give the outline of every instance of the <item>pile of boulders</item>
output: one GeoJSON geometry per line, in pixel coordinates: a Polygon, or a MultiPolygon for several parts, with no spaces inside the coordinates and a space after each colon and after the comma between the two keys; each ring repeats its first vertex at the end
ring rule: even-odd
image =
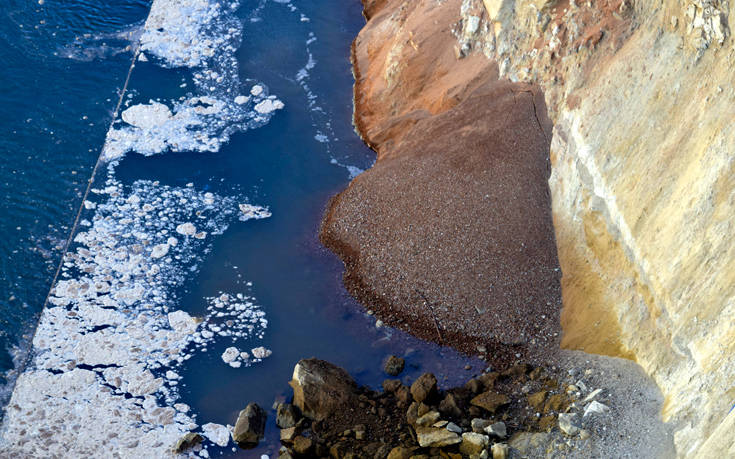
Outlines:
{"type": "MultiPolygon", "coordinates": [[[[290,385],[294,391],[292,403],[274,403],[275,422],[280,431],[280,457],[286,459],[303,457],[416,459],[503,458],[545,456],[549,450],[564,451],[576,448],[600,428],[598,420],[611,409],[600,401],[602,389],[589,390],[581,379],[574,384],[561,384],[541,367],[518,364],[501,371],[486,370],[467,381],[463,386],[440,391],[435,375],[427,372],[415,379],[385,379],[382,392],[359,386],[345,370],[322,360],[312,358],[299,361],[295,367],[290,385]]],[[[263,438],[268,414],[256,404],[252,403],[240,412],[234,427],[228,426],[233,441],[243,448],[254,448],[263,438]]],[[[202,436],[190,432],[175,446],[175,452],[201,448],[202,436]]],[[[385,362],[384,371],[391,376],[398,376],[403,372],[405,361],[391,355],[385,362]]]]}
{"type": "MultiPolygon", "coordinates": [[[[547,376],[544,370],[526,365],[517,365],[502,372],[486,372],[470,380],[463,386],[443,391],[438,388],[436,376],[427,372],[408,385],[397,379],[385,379],[382,393],[359,387],[346,371],[327,362],[316,359],[306,359],[297,364],[290,384],[294,390],[293,404],[282,403],[277,405],[277,423],[281,431],[280,457],[386,458],[399,459],[440,457],[445,458],[510,458],[508,440],[515,432],[540,432],[556,426],[557,416],[572,403],[565,391],[560,391],[557,381],[547,376]]],[[[391,355],[385,366],[385,372],[396,377],[403,369],[404,361],[391,355]]]]}

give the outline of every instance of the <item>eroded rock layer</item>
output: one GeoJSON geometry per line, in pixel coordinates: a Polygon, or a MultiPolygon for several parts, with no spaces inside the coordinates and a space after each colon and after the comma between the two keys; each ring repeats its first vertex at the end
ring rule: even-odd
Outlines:
{"type": "Polygon", "coordinates": [[[388,1],[376,12],[355,43],[354,58],[357,75],[355,120],[362,134],[380,155],[375,166],[355,179],[349,187],[332,201],[323,226],[322,240],[342,257],[347,266],[346,281],[351,292],[376,311],[383,321],[436,341],[475,353],[478,346],[495,349],[490,355],[500,360],[531,350],[557,348],[560,299],[559,272],[555,246],[548,187],[550,126],[542,94],[535,86],[497,81],[493,64],[481,55],[458,62],[451,30],[460,2],[437,3],[426,0],[409,7],[388,1]],[[427,15],[429,23],[415,23],[427,15]]]}
{"type": "MultiPolygon", "coordinates": [[[[563,271],[563,346],[635,359],[658,383],[667,399],[663,416],[676,426],[676,447],[682,456],[726,457],[726,450],[712,450],[735,401],[735,252],[734,235],[735,197],[733,107],[735,92],[732,83],[735,46],[728,27],[731,3],[716,1],[604,1],[576,2],[484,0],[487,11],[472,19],[467,13],[461,23],[479,22],[476,33],[463,35],[465,45],[499,62],[502,77],[542,85],[555,127],[551,146],[552,174],[550,182],[559,255],[563,271]]],[[[724,444],[735,444],[732,435],[724,444]]],[[[464,3],[480,6],[479,0],[464,3]]]]}
{"type": "MultiPolygon", "coordinates": [[[[718,0],[672,1],[591,0],[584,2],[561,0],[460,0],[407,2],[375,0],[365,2],[368,23],[354,44],[356,125],[364,140],[379,153],[375,170],[361,177],[334,202],[325,224],[325,240],[343,256],[348,266],[347,279],[353,293],[391,318],[419,321],[430,339],[434,318],[472,322],[474,326],[492,333],[506,324],[493,321],[501,308],[491,309],[484,323],[482,313],[457,306],[491,301],[489,281],[481,294],[447,294],[480,288],[481,282],[469,283],[462,264],[444,252],[445,243],[459,254],[477,240],[467,234],[495,235],[489,227],[466,233],[460,219],[452,229],[442,219],[462,212],[438,205],[444,199],[463,210],[479,206],[458,176],[460,160],[430,163],[433,157],[471,158],[473,148],[487,146],[476,125],[466,129],[445,121],[461,112],[470,93],[486,90],[495,78],[525,83],[535,95],[542,89],[552,122],[550,185],[558,255],[563,273],[562,347],[634,359],[654,378],[666,397],[663,418],[674,425],[679,456],[727,457],[735,442],[724,434],[733,420],[735,363],[735,248],[732,242],[735,207],[735,131],[732,127],[735,92],[732,83],[735,46],[729,27],[732,4],[718,0]],[[423,234],[413,225],[401,232],[382,219],[389,216],[428,224],[423,234]],[[418,279],[436,290],[421,301],[407,293],[418,279]],[[397,255],[391,252],[402,238],[412,249],[397,255]],[[389,215],[375,210],[386,204],[401,210],[389,215]],[[445,120],[444,129],[429,130],[434,118],[445,120]],[[418,273],[416,265],[432,260],[434,268],[418,273]],[[350,215],[347,204],[361,208],[362,216],[350,215]],[[424,304],[440,304],[439,317],[424,304]],[[435,143],[448,148],[440,153],[433,149],[435,143]],[[389,268],[379,260],[394,257],[389,268]],[[372,243],[387,243],[385,251],[372,243]]],[[[474,116],[491,126],[498,117],[474,106],[474,116]]],[[[467,177],[479,188],[487,185],[473,169],[467,177]]],[[[514,342],[514,331],[502,330],[500,342],[514,342]]],[[[496,103],[505,104],[504,117],[520,108],[501,99],[496,103]]],[[[480,257],[488,267],[498,260],[480,257]]],[[[512,129],[527,133],[522,122],[512,129]]]]}

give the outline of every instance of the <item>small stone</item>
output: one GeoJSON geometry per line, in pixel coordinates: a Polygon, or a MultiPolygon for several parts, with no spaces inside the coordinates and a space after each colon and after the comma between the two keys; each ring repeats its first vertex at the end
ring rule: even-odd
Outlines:
{"type": "Polygon", "coordinates": [[[546,402],[544,409],[545,412],[554,411],[562,411],[567,400],[565,398],[562,394],[554,394],[547,398],[549,399],[546,402]]]}
{"type": "Polygon", "coordinates": [[[382,384],[384,392],[388,393],[392,393],[397,391],[401,386],[401,381],[396,379],[390,380],[392,379],[385,379],[382,384]]]}
{"type": "Polygon", "coordinates": [[[579,435],[581,440],[585,440],[589,438],[590,438],[591,435],[589,431],[585,429],[581,429],[579,435]]]}
{"type": "Polygon", "coordinates": [[[460,434],[462,433],[462,429],[454,423],[453,422],[449,422],[446,426],[445,428],[451,432],[457,433],[460,434]]]}
{"type": "Polygon", "coordinates": [[[485,431],[488,435],[503,439],[507,436],[507,429],[505,423],[501,422],[496,422],[485,428],[485,431]]]}
{"type": "Polygon", "coordinates": [[[438,407],[439,411],[444,415],[449,417],[458,418],[462,416],[462,411],[459,406],[457,399],[452,393],[448,393],[445,397],[440,403],[438,407]]]}
{"type": "Polygon", "coordinates": [[[501,373],[502,376],[520,379],[525,379],[526,374],[530,372],[531,370],[530,366],[526,364],[518,364],[513,366],[512,366],[501,373]]]}
{"type": "Polygon", "coordinates": [[[265,424],[267,414],[256,403],[249,403],[245,409],[240,412],[232,434],[233,440],[241,446],[250,447],[255,447],[264,436],[265,424]]]}
{"type": "Polygon", "coordinates": [[[484,386],[479,380],[475,379],[470,379],[464,386],[465,388],[476,394],[482,392],[484,388],[484,386]]]}
{"type": "Polygon", "coordinates": [[[406,420],[408,424],[414,425],[419,417],[418,412],[418,403],[416,402],[412,402],[409,406],[406,413],[406,420]]]}
{"type": "Polygon", "coordinates": [[[484,419],[478,418],[473,418],[471,421],[471,427],[473,432],[477,433],[481,433],[485,432],[485,429],[492,425],[492,421],[484,419]]]}
{"type": "Polygon", "coordinates": [[[609,407],[597,401],[593,401],[585,408],[584,412],[583,417],[587,417],[594,414],[604,414],[610,411],[609,407]]]}
{"type": "Polygon", "coordinates": [[[296,437],[296,432],[297,428],[295,427],[288,427],[290,428],[285,428],[280,430],[280,438],[282,442],[292,442],[295,437],[296,437]]]}
{"type": "Polygon", "coordinates": [[[299,419],[299,416],[297,410],[293,405],[286,403],[282,403],[277,406],[276,422],[277,426],[282,429],[289,428],[295,426],[299,419]]]}
{"type": "Polygon", "coordinates": [[[293,449],[296,454],[301,455],[308,455],[313,447],[313,440],[309,438],[302,436],[297,436],[293,441],[293,449]]]}
{"type": "Polygon", "coordinates": [[[425,373],[418,378],[411,386],[410,391],[415,401],[422,402],[425,400],[430,399],[437,393],[437,381],[435,376],[430,373],[425,373]]]}
{"type": "Polygon", "coordinates": [[[550,431],[556,424],[556,417],[553,415],[548,415],[540,418],[537,423],[539,429],[543,431],[550,431]]]}
{"type": "Polygon", "coordinates": [[[493,459],[507,459],[509,452],[509,448],[507,444],[501,443],[496,443],[492,445],[491,450],[493,459]]]}
{"type": "Polygon", "coordinates": [[[416,433],[419,444],[422,447],[443,447],[459,443],[463,440],[457,433],[451,432],[443,428],[425,427],[420,426],[416,428],[416,433]]]}
{"type": "Polygon", "coordinates": [[[391,354],[386,361],[384,366],[384,370],[388,375],[393,376],[397,376],[403,371],[405,364],[405,359],[397,357],[391,354]]]}
{"type": "Polygon", "coordinates": [[[471,400],[471,404],[486,410],[493,415],[496,410],[510,403],[510,399],[506,395],[491,391],[487,391],[475,397],[471,400]]]}
{"type": "Polygon", "coordinates": [[[495,383],[499,375],[497,372],[488,372],[490,373],[485,373],[476,378],[483,386],[485,390],[490,390],[494,389],[495,383]]]}
{"type": "Polygon", "coordinates": [[[201,435],[191,432],[189,432],[179,439],[173,449],[173,452],[177,454],[183,453],[187,450],[192,448],[203,441],[203,437],[201,435]]]}
{"type": "Polygon", "coordinates": [[[419,417],[416,421],[416,425],[421,426],[429,426],[433,424],[440,418],[440,414],[435,411],[431,411],[419,417]]]}
{"type": "Polygon", "coordinates": [[[538,412],[542,411],[544,403],[546,398],[547,392],[545,391],[540,391],[528,396],[527,398],[529,406],[533,408],[534,410],[538,412]]]}
{"type": "Polygon", "coordinates": [[[577,415],[573,413],[560,413],[558,417],[559,427],[564,433],[570,436],[574,436],[579,432],[578,419],[577,415]]]}
{"type": "Polygon", "coordinates": [[[583,399],[582,403],[587,403],[593,400],[601,393],[602,393],[602,389],[597,389],[593,391],[583,399]]]}
{"type": "Polygon", "coordinates": [[[412,401],[412,397],[409,388],[405,386],[400,386],[395,393],[398,401],[400,405],[405,406],[412,401]]]}
{"type": "Polygon", "coordinates": [[[413,449],[408,448],[399,446],[400,447],[394,447],[390,452],[387,457],[387,459],[409,459],[413,453],[413,449]]]}
{"type": "Polygon", "coordinates": [[[489,442],[488,436],[472,432],[462,433],[462,440],[459,449],[462,454],[469,455],[480,454],[487,446],[489,442]]]}

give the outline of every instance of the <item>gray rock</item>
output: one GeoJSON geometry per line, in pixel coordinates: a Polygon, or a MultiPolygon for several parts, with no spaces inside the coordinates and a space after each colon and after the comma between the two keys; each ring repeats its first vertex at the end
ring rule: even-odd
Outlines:
{"type": "Polygon", "coordinates": [[[276,423],[278,427],[282,429],[291,427],[295,426],[299,419],[299,416],[297,410],[293,405],[286,403],[280,403],[277,408],[276,423]]]}
{"type": "Polygon", "coordinates": [[[203,439],[201,435],[191,432],[189,432],[179,439],[173,448],[173,452],[177,454],[183,453],[188,450],[201,443],[203,439]]]}
{"type": "Polygon", "coordinates": [[[462,432],[462,430],[459,426],[452,422],[450,422],[444,427],[448,430],[455,433],[461,434],[462,432]]]}
{"type": "Polygon", "coordinates": [[[457,433],[451,432],[444,428],[424,427],[418,426],[420,427],[416,427],[416,433],[419,444],[422,447],[442,447],[451,445],[461,443],[462,439],[457,433]]]}
{"type": "Polygon", "coordinates": [[[405,364],[405,359],[397,357],[391,354],[386,361],[384,366],[384,370],[388,375],[393,376],[397,376],[403,371],[405,364]]]}
{"type": "Polygon", "coordinates": [[[478,418],[473,418],[471,421],[471,427],[473,432],[478,433],[484,433],[486,428],[492,425],[492,421],[484,419],[478,418]]]}
{"type": "Polygon", "coordinates": [[[593,401],[585,408],[583,416],[585,418],[591,415],[605,414],[610,411],[610,408],[604,404],[596,401],[593,401]]]}
{"type": "Polygon", "coordinates": [[[485,432],[489,435],[502,439],[507,436],[507,430],[506,425],[502,422],[497,422],[490,425],[485,428],[485,432]]]}
{"type": "Polygon", "coordinates": [[[256,403],[249,403],[245,409],[240,412],[232,434],[233,440],[241,446],[246,447],[255,447],[264,435],[265,425],[267,414],[256,403]]]}
{"type": "Polygon", "coordinates": [[[325,419],[338,410],[344,409],[344,407],[357,405],[356,384],[347,372],[343,369],[324,361],[312,358],[299,361],[295,367],[292,379],[289,383],[295,392],[293,402],[305,417],[318,421],[325,419]]]}
{"type": "Polygon", "coordinates": [[[580,428],[577,414],[573,413],[560,413],[558,417],[559,427],[561,431],[570,436],[573,436],[579,433],[580,428]]]}
{"type": "Polygon", "coordinates": [[[508,441],[508,446],[513,449],[517,450],[521,457],[546,457],[546,450],[550,441],[550,434],[544,433],[518,432],[508,441]]]}
{"type": "Polygon", "coordinates": [[[413,397],[417,402],[424,402],[425,400],[433,398],[437,392],[437,381],[435,376],[430,373],[425,373],[418,378],[411,386],[410,390],[413,397]]]}

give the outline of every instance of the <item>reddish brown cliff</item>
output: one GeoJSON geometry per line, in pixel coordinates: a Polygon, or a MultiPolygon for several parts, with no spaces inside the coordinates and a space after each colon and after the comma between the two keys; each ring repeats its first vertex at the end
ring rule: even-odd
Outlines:
{"type": "Polygon", "coordinates": [[[386,322],[426,338],[475,353],[478,346],[487,347],[498,360],[517,353],[557,347],[559,330],[560,286],[548,185],[551,129],[542,93],[535,86],[498,81],[494,63],[478,54],[460,60],[452,32],[461,1],[452,0],[441,3],[430,1],[407,2],[393,1],[369,3],[368,23],[352,46],[355,74],[355,124],[366,142],[379,153],[376,166],[359,176],[331,202],[322,229],[322,241],[345,260],[347,289],[386,322]]]}

